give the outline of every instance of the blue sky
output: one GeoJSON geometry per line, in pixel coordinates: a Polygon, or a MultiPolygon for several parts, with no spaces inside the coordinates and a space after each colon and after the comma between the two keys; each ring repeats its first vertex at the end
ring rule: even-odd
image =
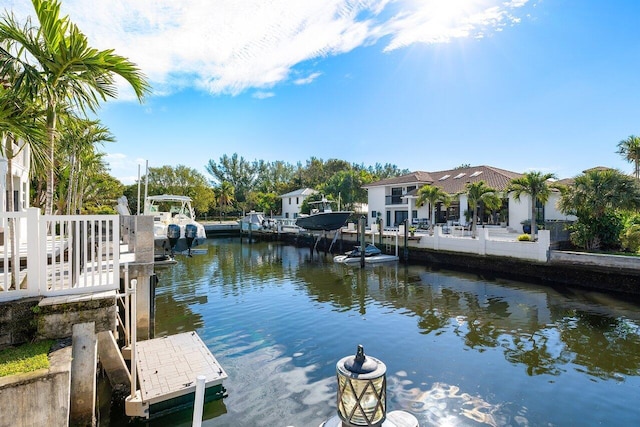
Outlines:
{"type": "MultiPolygon", "coordinates": [[[[112,48],[139,65],[149,78],[155,92],[141,105],[132,101],[130,91],[123,86],[120,99],[103,104],[98,116],[118,140],[104,147],[113,175],[130,184],[137,177],[137,165],[147,160],[152,167],[186,165],[206,174],[205,163],[236,152],[248,160],[304,162],[313,156],[327,160],[332,157],[367,165],[391,163],[405,169],[431,171],[449,169],[464,163],[490,165],[518,172],[537,170],[556,173],[560,178],[572,177],[593,166],[610,166],[630,173],[632,167],[615,152],[618,141],[640,133],[640,3],[636,0],[605,1],[587,0],[350,0],[182,0],[136,0],[62,0],[63,9],[98,48],[112,48]]],[[[9,0],[9,8],[22,17],[31,10],[27,0],[9,0]]]]}

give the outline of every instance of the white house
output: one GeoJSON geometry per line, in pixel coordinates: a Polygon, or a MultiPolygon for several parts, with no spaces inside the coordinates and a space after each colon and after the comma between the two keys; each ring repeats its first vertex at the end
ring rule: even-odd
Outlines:
{"type": "MultiPolygon", "coordinates": [[[[385,226],[397,226],[407,219],[411,221],[431,218],[431,208],[428,203],[421,207],[416,207],[417,191],[424,185],[429,184],[440,188],[448,194],[457,196],[448,209],[439,202],[436,207],[436,223],[468,223],[468,202],[466,194],[463,194],[468,183],[482,181],[499,192],[504,192],[512,179],[522,176],[522,174],[489,166],[476,166],[433,172],[419,171],[397,177],[390,178],[365,185],[364,188],[368,190],[369,222],[381,217],[385,226]]],[[[479,220],[483,223],[502,223],[520,232],[520,222],[529,218],[531,198],[524,196],[518,201],[514,199],[512,194],[504,194],[503,207],[495,213],[484,211],[479,212],[479,220]]],[[[545,205],[538,208],[538,217],[545,220],[571,220],[576,218],[563,215],[556,207],[560,193],[554,192],[545,205]]]]}
{"type": "MultiPolygon", "coordinates": [[[[20,144],[13,143],[13,152],[16,153],[11,160],[11,175],[9,176],[8,160],[5,155],[7,151],[5,148],[0,155],[0,210],[5,213],[8,207],[7,198],[9,196],[7,192],[8,188],[7,186],[8,180],[11,180],[13,185],[13,211],[25,211],[29,206],[29,180],[30,158],[30,149],[28,145],[24,146],[20,144]]],[[[6,147],[7,141],[3,138],[0,142],[2,147],[6,147]]]]}
{"type": "Polygon", "coordinates": [[[311,195],[318,193],[316,190],[309,188],[305,188],[303,189],[299,189],[279,196],[282,200],[282,217],[294,219],[298,217],[300,213],[300,208],[304,200],[311,195]]]}
{"type": "MultiPolygon", "coordinates": [[[[14,141],[12,148],[14,155],[11,161],[11,171],[9,171],[9,161],[6,157],[7,147],[7,141],[4,137],[0,142],[3,148],[0,158],[0,212],[8,212],[8,202],[7,197],[13,197],[13,212],[25,212],[29,205],[29,193],[30,147],[19,142],[16,144],[14,141]],[[13,187],[13,194],[9,196],[7,183],[11,180],[13,187]]],[[[4,235],[6,225],[3,221],[0,225],[0,245],[5,245],[5,239],[9,236],[4,235]]],[[[26,236],[26,221],[19,221],[18,224],[19,235],[23,237],[26,236]]]]}

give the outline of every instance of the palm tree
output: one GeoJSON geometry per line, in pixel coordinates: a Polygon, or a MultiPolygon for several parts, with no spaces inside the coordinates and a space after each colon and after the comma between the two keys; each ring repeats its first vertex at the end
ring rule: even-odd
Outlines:
{"type": "Polygon", "coordinates": [[[222,215],[223,209],[228,207],[232,205],[235,199],[235,191],[234,187],[231,183],[227,181],[223,181],[220,186],[216,190],[216,197],[218,204],[220,207],[220,221],[222,221],[222,215]]]}
{"type": "Polygon", "coordinates": [[[431,208],[431,220],[430,229],[433,229],[435,222],[435,210],[437,202],[442,202],[447,206],[450,204],[451,198],[449,195],[440,188],[429,184],[426,184],[417,191],[418,198],[416,201],[416,205],[419,207],[423,206],[424,204],[428,202],[431,208]]]}
{"type": "Polygon", "coordinates": [[[60,136],[60,143],[61,153],[64,157],[59,171],[67,176],[63,181],[67,183],[66,197],[61,197],[60,202],[66,204],[66,214],[76,213],[82,206],[82,195],[94,174],[99,174],[105,170],[104,154],[96,151],[96,145],[105,142],[111,142],[115,140],[113,136],[106,127],[100,125],[100,121],[77,118],[73,116],[67,116],[64,121],[64,130],[60,136]]]}
{"type": "Polygon", "coordinates": [[[531,196],[531,208],[530,212],[531,216],[531,236],[535,236],[537,232],[536,209],[536,201],[544,205],[548,200],[551,193],[551,187],[548,182],[549,179],[555,179],[556,175],[552,173],[543,174],[543,172],[533,171],[523,174],[521,177],[512,179],[508,188],[508,192],[513,192],[514,198],[519,201],[523,194],[531,196]]]}
{"type": "MultiPolygon", "coordinates": [[[[15,209],[14,203],[13,170],[13,159],[29,146],[30,159],[33,164],[42,164],[42,148],[38,141],[42,133],[42,126],[38,119],[40,116],[37,104],[25,103],[12,89],[7,79],[4,84],[0,84],[0,152],[7,161],[7,172],[5,176],[7,200],[6,210],[12,213],[15,209]]],[[[8,218],[7,223],[9,242],[11,249],[11,260],[12,266],[19,266],[17,241],[15,235],[15,224],[13,218],[8,218]]],[[[16,267],[11,269],[11,287],[18,287],[20,268],[16,267]]]]}
{"type": "Polygon", "coordinates": [[[634,175],[636,179],[640,179],[640,137],[632,135],[626,139],[621,141],[617,144],[618,148],[617,153],[625,157],[626,160],[631,163],[634,163],[634,175]]]}
{"type": "Polygon", "coordinates": [[[619,245],[619,237],[622,227],[618,213],[625,210],[637,210],[640,206],[640,185],[637,180],[614,169],[606,170],[590,170],[574,179],[574,183],[563,192],[559,205],[562,213],[575,215],[579,218],[574,225],[571,240],[580,246],[590,249],[597,249],[601,247],[615,247],[619,245]]]}
{"type": "Polygon", "coordinates": [[[466,192],[468,199],[468,204],[473,213],[472,222],[472,237],[476,238],[476,234],[478,207],[481,203],[490,210],[498,209],[502,204],[502,199],[497,194],[496,190],[486,185],[484,180],[466,184],[466,192]]]}
{"type": "Polygon", "coordinates": [[[0,50],[0,79],[11,71],[18,70],[19,74],[14,86],[30,99],[41,98],[44,102],[50,165],[47,179],[45,211],[48,215],[52,212],[54,188],[55,184],[54,157],[58,135],[58,109],[68,103],[80,111],[95,111],[101,100],[118,96],[114,78],[117,74],[130,84],[140,102],[149,90],[149,86],[144,76],[135,64],[109,50],[99,50],[89,47],[86,36],[70,21],[68,16],[60,17],[60,2],[56,0],[32,0],[39,26],[33,25],[30,17],[24,26],[20,25],[12,13],[8,13],[0,23],[0,42],[4,48],[0,50]]]}

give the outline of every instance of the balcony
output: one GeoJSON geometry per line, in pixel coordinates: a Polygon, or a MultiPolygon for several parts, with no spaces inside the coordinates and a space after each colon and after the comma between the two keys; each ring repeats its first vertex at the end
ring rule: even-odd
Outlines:
{"type": "Polygon", "coordinates": [[[406,202],[403,202],[402,197],[404,196],[400,195],[388,195],[386,196],[385,197],[385,205],[406,205],[406,202]]]}

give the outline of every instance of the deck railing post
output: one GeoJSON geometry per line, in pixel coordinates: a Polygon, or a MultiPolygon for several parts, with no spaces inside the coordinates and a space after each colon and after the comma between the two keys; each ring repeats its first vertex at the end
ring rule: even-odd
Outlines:
{"type": "Polygon", "coordinates": [[[137,384],[136,353],[136,345],[137,335],[136,331],[137,327],[136,322],[136,290],[137,280],[132,278],[128,293],[130,293],[131,315],[131,329],[130,333],[131,343],[131,398],[133,401],[136,397],[137,384]]]}
{"type": "Polygon", "coordinates": [[[29,273],[27,279],[27,288],[30,294],[37,294],[46,288],[46,276],[43,272],[41,254],[44,247],[46,252],[46,234],[41,235],[42,228],[40,223],[42,219],[39,208],[27,208],[27,260],[29,273]]]}

